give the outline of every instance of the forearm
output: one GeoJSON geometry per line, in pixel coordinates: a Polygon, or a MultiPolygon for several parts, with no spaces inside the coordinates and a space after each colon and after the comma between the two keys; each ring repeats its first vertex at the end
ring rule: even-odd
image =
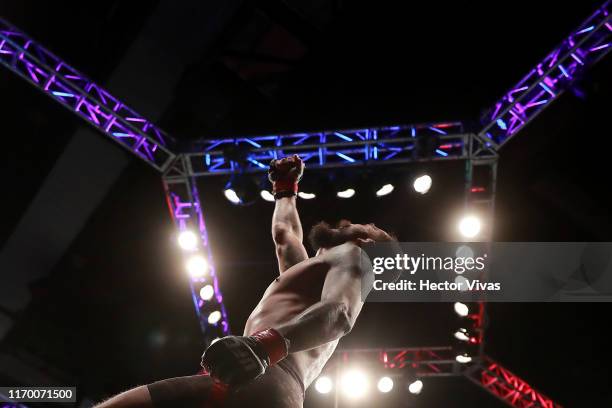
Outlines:
{"type": "Polygon", "coordinates": [[[289,353],[297,352],[314,348],[340,338],[349,332],[352,327],[352,321],[348,312],[348,308],[344,303],[338,302],[318,302],[288,322],[275,328],[279,333],[289,340],[290,344],[289,353]]]}
{"type": "Polygon", "coordinates": [[[272,219],[272,233],[275,238],[279,232],[289,232],[295,235],[301,242],[303,238],[303,232],[301,223],[297,209],[296,200],[296,196],[291,197],[284,197],[276,200],[274,213],[272,219]]]}

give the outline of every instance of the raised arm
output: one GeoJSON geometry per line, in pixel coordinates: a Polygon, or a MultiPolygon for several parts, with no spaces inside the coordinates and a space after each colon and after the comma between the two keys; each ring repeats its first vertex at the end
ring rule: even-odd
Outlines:
{"type": "Polygon", "coordinates": [[[274,241],[279,268],[281,273],[298,263],[308,258],[307,252],[303,244],[303,231],[297,208],[297,183],[303,172],[304,165],[298,155],[271,162],[269,176],[273,184],[273,189],[275,197],[275,208],[272,219],[272,236],[274,241]]]}

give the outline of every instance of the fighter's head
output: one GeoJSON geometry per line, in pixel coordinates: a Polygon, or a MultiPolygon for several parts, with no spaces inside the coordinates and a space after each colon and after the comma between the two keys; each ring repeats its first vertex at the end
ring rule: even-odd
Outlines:
{"type": "Polygon", "coordinates": [[[328,223],[322,221],[312,227],[308,237],[310,243],[314,250],[327,249],[351,241],[361,244],[372,242],[379,242],[396,241],[396,238],[372,224],[354,224],[347,220],[341,220],[335,227],[331,227],[328,223]]]}

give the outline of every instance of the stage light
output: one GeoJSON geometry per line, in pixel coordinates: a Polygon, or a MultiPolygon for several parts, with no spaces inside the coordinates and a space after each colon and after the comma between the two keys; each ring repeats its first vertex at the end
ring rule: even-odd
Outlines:
{"type": "Polygon", "coordinates": [[[270,191],[266,190],[261,190],[260,193],[261,198],[269,202],[274,202],[275,200],[274,196],[273,195],[270,191]]]}
{"type": "Polygon", "coordinates": [[[196,249],[198,241],[197,235],[191,231],[185,230],[180,233],[177,240],[180,247],[184,250],[191,251],[196,249]]]}
{"type": "Polygon", "coordinates": [[[466,364],[471,362],[472,361],[472,357],[471,357],[466,353],[462,353],[464,354],[458,354],[456,357],[456,361],[462,364],[466,364]]]}
{"type": "Polygon", "coordinates": [[[454,305],[454,309],[457,314],[462,317],[464,317],[468,316],[469,312],[469,309],[467,305],[463,303],[459,302],[455,302],[454,305]]]}
{"type": "Polygon", "coordinates": [[[337,192],[337,197],[345,199],[350,198],[354,196],[356,192],[353,188],[347,188],[347,189],[340,191],[337,192]]]}
{"type": "Polygon", "coordinates": [[[203,287],[202,287],[199,293],[202,300],[207,301],[211,299],[214,295],[214,289],[212,285],[207,285],[203,287]]]}
{"type": "Polygon", "coordinates": [[[475,237],[480,232],[481,228],[481,222],[476,216],[472,215],[467,215],[462,218],[459,223],[458,226],[459,231],[464,237],[471,238],[475,237]]]}
{"type": "Polygon", "coordinates": [[[387,376],[383,376],[385,377],[380,378],[377,384],[377,387],[379,391],[383,393],[387,393],[391,391],[393,388],[394,384],[393,380],[389,377],[387,376]]]}
{"type": "Polygon", "coordinates": [[[316,198],[316,194],[312,193],[309,193],[300,191],[299,193],[298,191],[298,195],[300,198],[308,200],[316,198]]]}
{"type": "Polygon", "coordinates": [[[220,311],[214,311],[210,313],[208,317],[208,323],[213,325],[218,323],[222,316],[220,311]]]}
{"type": "Polygon", "coordinates": [[[229,187],[224,190],[224,194],[227,199],[232,203],[237,205],[240,204],[240,199],[234,189],[233,189],[229,187]]]}
{"type": "Polygon", "coordinates": [[[393,192],[394,188],[393,184],[388,183],[388,184],[383,185],[383,186],[375,192],[376,196],[379,197],[385,196],[393,192]]]}
{"type": "Polygon", "coordinates": [[[232,203],[238,205],[243,205],[245,206],[254,203],[260,190],[260,189],[251,176],[244,174],[238,174],[232,176],[224,188],[224,196],[232,203]]]}
{"type": "Polygon", "coordinates": [[[208,262],[203,256],[199,255],[194,255],[188,259],[186,266],[188,273],[194,278],[203,277],[208,271],[209,267],[208,262]]]}
{"type": "Polygon", "coordinates": [[[325,394],[330,393],[333,387],[333,383],[331,379],[326,376],[322,376],[317,379],[315,383],[315,387],[316,391],[322,394],[325,394]]]}
{"type": "Polygon", "coordinates": [[[469,281],[464,276],[460,275],[457,275],[454,281],[458,286],[458,290],[462,292],[470,290],[469,289],[469,284],[468,286],[469,281]]]}
{"type": "Polygon", "coordinates": [[[413,182],[413,187],[415,191],[421,194],[426,194],[430,189],[432,185],[432,178],[428,175],[424,175],[417,177],[413,182]]]}
{"type": "Polygon", "coordinates": [[[454,333],[454,337],[459,340],[462,341],[466,342],[470,341],[470,337],[466,328],[460,328],[454,333]]]}
{"type": "Polygon", "coordinates": [[[345,373],[342,378],[341,382],[343,391],[345,395],[351,398],[359,398],[365,395],[368,385],[367,378],[363,372],[356,370],[352,370],[345,373]]]}
{"type": "Polygon", "coordinates": [[[459,258],[472,258],[474,257],[474,253],[471,247],[470,247],[466,245],[462,245],[457,248],[455,255],[459,258]]]}
{"type": "Polygon", "coordinates": [[[417,379],[418,380],[414,381],[408,385],[408,389],[411,394],[416,394],[414,395],[420,394],[423,388],[423,383],[422,381],[417,379]]]}

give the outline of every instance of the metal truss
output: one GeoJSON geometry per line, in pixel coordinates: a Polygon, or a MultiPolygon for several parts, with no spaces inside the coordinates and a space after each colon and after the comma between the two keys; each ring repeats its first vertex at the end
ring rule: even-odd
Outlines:
{"type": "Polygon", "coordinates": [[[401,375],[404,370],[409,369],[416,378],[461,376],[461,365],[455,359],[456,354],[450,346],[443,347],[423,347],[401,348],[372,348],[337,350],[327,366],[332,369],[338,366],[351,367],[349,366],[363,364],[384,370],[385,373],[401,375]]]}
{"type": "Polygon", "coordinates": [[[609,0],[575,30],[556,48],[551,52],[517,84],[501,98],[483,118],[483,128],[478,134],[482,140],[487,140],[497,149],[506,143],[565,91],[571,87],[572,83],[594,64],[606,55],[612,48],[612,24],[608,9],[610,4],[609,0]]]}
{"type": "Polygon", "coordinates": [[[553,401],[553,400],[534,389],[526,382],[488,357],[484,356],[479,362],[465,371],[466,377],[471,381],[480,386],[499,399],[512,407],[521,408],[563,408],[558,404],[553,401]]]}
{"type": "Polygon", "coordinates": [[[163,180],[167,201],[171,216],[179,233],[186,231],[199,232],[198,248],[194,251],[187,251],[185,262],[189,256],[198,254],[204,257],[208,266],[206,273],[201,276],[190,276],[190,287],[197,316],[207,345],[216,338],[230,334],[229,321],[223,301],[223,297],[220,289],[201,205],[195,179],[187,174],[185,168],[186,158],[180,155],[164,175],[163,180]]]}
{"type": "Polygon", "coordinates": [[[392,164],[421,161],[465,159],[470,156],[471,140],[473,136],[464,132],[463,126],[459,121],[418,125],[402,125],[385,127],[282,134],[212,140],[203,140],[197,143],[193,153],[186,154],[188,161],[188,172],[193,176],[204,176],[230,174],[238,172],[257,172],[266,170],[270,161],[291,154],[299,154],[309,168],[315,169],[383,164],[392,164]]]}
{"type": "Polygon", "coordinates": [[[166,146],[174,140],[152,123],[68,64],[12,25],[0,17],[0,62],[10,70],[14,72],[62,105],[79,116],[107,136],[161,172],[165,171],[176,155],[166,146]]]}

